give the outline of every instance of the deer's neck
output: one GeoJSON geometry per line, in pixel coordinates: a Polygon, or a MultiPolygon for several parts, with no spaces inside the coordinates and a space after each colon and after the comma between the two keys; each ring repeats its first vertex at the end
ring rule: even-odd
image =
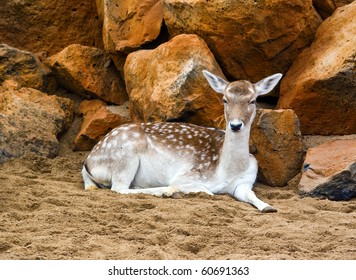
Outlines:
{"type": "Polygon", "coordinates": [[[225,137],[220,156],[218,166],[218,174],[227,178],[235,175],[248,169],[249,163],[249,148],[250,126],[246,126],[243,130],[238,132],[234,132],[227,128],[225,133],[225,137]]]}

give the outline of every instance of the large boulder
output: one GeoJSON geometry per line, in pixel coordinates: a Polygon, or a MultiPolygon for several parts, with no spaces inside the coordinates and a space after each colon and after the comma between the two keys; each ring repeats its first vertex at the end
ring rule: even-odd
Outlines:
{"type": "Polygon", "coordinates": [[[4,44],[0,44],[0,84],[7,80],[12,80],[17,82],[20,86],[25,87],[29,87],[37,89],[45,92],[50,91],[54,91],[55,87],[56,87],[54,79],[51,75],[50,70],[45,67],[33,53],[17,49],[4,44]]]}
{"type": "Polygon", "coordinates": [[[191,33],[199,35],[209,46],[223,70],[233,79],[248,79],[256,82],[264,77],[278,72],[285,73],[301,50],[312,42],[316,30],[322,21],[312,6],[312,0],[297,0],[287,1],[283,0],[265,1],[249,1],[239,0],[235,1],[219,0],[164,0],[164,19],[171,37],[183,33],[191,33]]]}
{"type": "Polygon", "coordinates": [[[118,104],[122,104],[128,99],[124,83],[109,54],[101,49],[74,44],[67,47],[60,52],[54,55],[49,58],[49,64],[55,75],[63,86],[72,92],[79,94],[87,98],[98,98],[111,103],[118,104]]]}
{"type": "Polygon", "coordinates": [[[80,104],[79,109],[80,113],[83,114],[83,120],[80,131],[76,137],[74,141],[74,146],[76,150],[84,151],[89,150],[104,136],[114,128],[122,124],[126,123],[131,122],[129,115],[129,111],[127,102],[121,106],[109,106],[104,102],[100,100],[85,100],[80,104]]]}
{"type": "Polygon", "coordinates": [[[347,140],[338,140],[329,142],[313,148],[308,149],[304,163],[302,176],[299,185],[299,190],[301,194],[311,196],[331,199],[332,200],[349,200],[356,197],[356,139],[351,139],[347,140]]]}
{"type": "Polygon", "coordinates": [[[147,122],[154,121],[165,121],[182,120],[201,125],[208,126],[212,126],[216,118],[223,114],[223,107],[220,96],[212,90],[202,74],[202,70],[206,69],[223,77],[223,74],[213,55],[203,40],[195,35],[181,35],[175,37],[170,41],[160,46],[154,50],[141,50],[130,54],[127,58],[124,69],[126,86],[130,99],[130,105],[131,115],[134,120],[147,122]]]}
{"type": "Polygon", "coordinates": [[[35,53],[40,52],[44,52],[50,55],[55,54],[65,47],[71,44],[77,43],[90,46],[102,47],[101,23],[98,18],[94,0],[79,0],[75,1],[59,0],[7,0],[1,1],[0,18],[0,42],[22,49],[30,51],[35,53]]]}
{"type": "Polygon", "coordinates": [[[303,134],[319,134],[323,135],[334,134],[351,134],[356,133],[356,120],[355,116],[356,104],[356,78],[355,65],[356,43],[356,1],[351,4],[337,9],[333,15],[323,22],[316,34],[315,40],[311,46],[300,54],[282,81],[280,90],[281,94],[277,107],[280,108],[290,108],[294,110],[298,116],[301,123],[301,130],[303,134]]]}
{"type": "MultiPolygon", "coordinates": [[[[27,88],[16,89],[16,87],[10,88],[6,88],[2,87],[0,94],[0,163],[12,157],[18,157],[28,153],[33,153],[37,155],[48,157],[53,157],[57,155],[59,148],[59,144],[57,137],[67,129],[72,120],[74,112],[74,102],[69,99],[55,96],[50,96],[35,89],[27,88]]],[[[6,82],[5,84],[16,85],[14,81],[10,83],[6,82]]]]}
{"type": "Polygon", "coordinates": [[[113,0],[96,0],[99,15],[103,22],[103,38],[105,49],[111,51],[118,51],[129,52],[138,49],[143,45],[152,41],[157,38],[160,33],[163,20],[162,4],[160,0],[135,0],[131,1],[113,0]]]}
{"type": "Polygon", "coordinates": [[[295,176],[300,172],[303,158],[303,151],[302,136],[300,131],[298,118],[292,110],[280,110],[258,109],[255,120],[252,126],[250,143],[251,151],[257,159],[259,166],[258,180],[261,182],[271,186],[284,186],[295,176]]]}

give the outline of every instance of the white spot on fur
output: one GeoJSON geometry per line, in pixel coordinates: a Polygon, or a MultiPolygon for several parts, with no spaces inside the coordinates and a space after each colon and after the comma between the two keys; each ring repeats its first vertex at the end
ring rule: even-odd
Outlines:
{"type": "Polygon", "coordinates": [[[123,133],[121,137],[122,141],[126,141],[128,138],[128,136],[125,132],[124,135],[123,133]]]}

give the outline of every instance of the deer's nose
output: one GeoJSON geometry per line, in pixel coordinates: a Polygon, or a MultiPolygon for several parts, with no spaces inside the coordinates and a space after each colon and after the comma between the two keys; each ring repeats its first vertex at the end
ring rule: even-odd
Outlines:
{"type": "Polygon", "coordinates": [[[231,130],[235,132],[237,132],[241,130],[243,124],[242,122],[240,123],[232,123],[231,121],[230,126],[231,130]]]}

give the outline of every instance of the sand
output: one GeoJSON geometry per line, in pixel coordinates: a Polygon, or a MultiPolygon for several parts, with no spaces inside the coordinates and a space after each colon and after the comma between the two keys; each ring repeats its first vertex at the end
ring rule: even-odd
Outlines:
{"type": "Polygon", "coordinates": [[[295,186],[276,188],[257,184],[255,190],[258,196],[278,209],[278,213],[261,214],[250,205],[239,202],[227,195],[219,195],[211,196],[203,194],[187,195],[180,199],[166,198],[159,198],[147,195],[121,195],[108,190],[84,191],[80,172],[82,162],[87,154],[82,152],[71,152],[53,159],[49,159],[30,156],[12,160],[0,165],[1,192],[0,197],[0,259],[177,259],[356,259],[356,200],[345,202],[337,202],[300,197],[295,186]]]}

